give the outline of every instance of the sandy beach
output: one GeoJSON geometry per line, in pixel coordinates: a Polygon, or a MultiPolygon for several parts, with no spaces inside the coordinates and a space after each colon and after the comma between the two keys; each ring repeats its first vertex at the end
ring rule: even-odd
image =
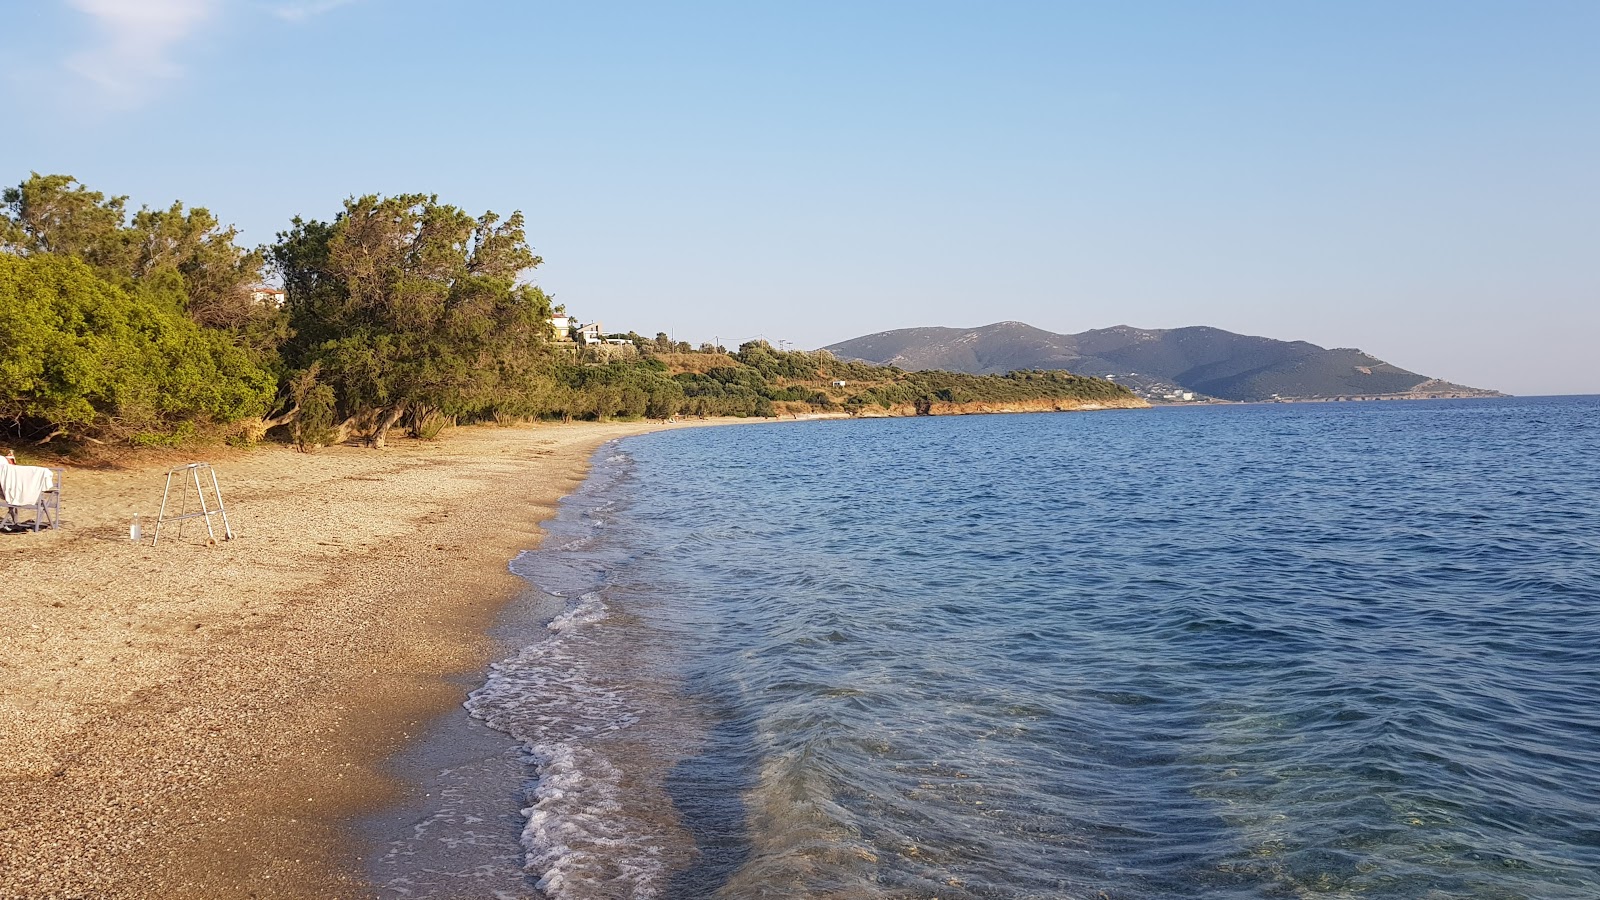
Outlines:
{"type": "Polygon", "coordinates": [[[522,587],[505,565],[517,551],[538,545],[540,524],[584,477],[591,452],[606,440],[665,426],[642,423],[454,429],[434,444],[400,439],[383,452],[341,446],[306,455],[279,447],[194,453],[215,466],[237,538],[208,547],[199,522],[149,543],[167,467],[192,458],[144,458],[117,469],[68,469],[64,479],[65,529],[37,535],[0,535],[0,798],[0,898],[368,897],[344,821],[393,799],[405,788],[382,774],[382,761],[463,696],[444,676],[483,667],[489,647],[483,633],[498,609],[522,587]],[[134,512],[142,513],[146,540],[131,544],[127,528],[134,512]]]}

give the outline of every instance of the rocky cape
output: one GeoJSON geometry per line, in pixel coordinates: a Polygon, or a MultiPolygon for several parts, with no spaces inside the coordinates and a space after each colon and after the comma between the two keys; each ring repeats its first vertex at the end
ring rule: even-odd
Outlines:
{"type": "Polygon", "coordinates": [[[1053,333],[1010,320],[972,329],[932,327],[887,331],[843,341],[824,348],[840,357],[913,370],[935,369],[976,374],[993,374],[1025,369],[1059,370],[1112,379],[1150,400],[1215,399],[1235,401],[1452,398],[1503,396],[1500,392],[1464,386],[1410,371],[1353,348],[1324,348],[1311,343],[1237,334],[1212,327],[1145,329],[1121,326],[1072,334],[1053,333]]]}

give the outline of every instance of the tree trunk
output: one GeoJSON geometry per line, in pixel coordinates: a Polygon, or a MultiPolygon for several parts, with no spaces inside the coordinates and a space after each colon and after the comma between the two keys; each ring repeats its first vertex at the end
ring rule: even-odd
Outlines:
{"type": "Polygon", "coordinates": [[[291,423],[298,419],[301,411],[299,405],[292,405],[291,408],[277,416],[272,416],[262,419],[262,430],[264,431],[271,428],[291,423]]]}
{"type": "Polygon", "coordinates": [[[333,426],[333,434],[329,440],[328,446],[347,443],[358,430],[358,416],[350,416],[342,422],[333,426]]]}
{"type": "Polygon", "coordinates": [[[371,446],[375,449],[385,449],[387,433],[402,416],[406,409],[406,404],[399,404],[382,414],[376,424],[370,440],[371,446]]]}

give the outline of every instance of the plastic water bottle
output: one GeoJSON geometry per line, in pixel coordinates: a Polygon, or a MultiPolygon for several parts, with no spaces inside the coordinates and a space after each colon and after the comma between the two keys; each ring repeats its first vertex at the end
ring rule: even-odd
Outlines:
{"type": "Polygon", "coordinates": [[[129,531],[130,541],[138,543],[141,539],[141,530],[139,513],[135,513],[132,520],[129,531]]]}

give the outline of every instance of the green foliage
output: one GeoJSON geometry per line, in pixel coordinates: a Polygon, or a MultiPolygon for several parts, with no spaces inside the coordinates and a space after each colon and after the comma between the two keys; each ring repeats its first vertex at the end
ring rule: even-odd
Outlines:
{"type": "MultiPolygon", "coordinates": [[[[825,352],[778,351],[765,342],[749,342],[732,357],[733,365],[720,365],[700,371],[693,359],[675,348],[671,354],[583,369],[568,382],[579,396],[608,397],[597,385],[654,385],[669,358],[680,371],[669,377],[683,392],[678,410],[692,415],[771,416],[783,412],[844,410],[858,415],[872,409],[913,411],[923,415],[939,412],[937,404],[1033,405],[1126,402],[1132,395],[1113,382],[1058,372],[1017,372],[1002,376],[979,376],[942,372],[905,372],[897,368],[837,360],[825,352]]],[[[593,415],[613,415],[618,399],[610,398],[593,415]]],[[[700,356],[712,359],[715,349],[705,349],[700,356]]]]}
{"type": "Polygon", "coordinates": [[[800,352],[775,350],[765,341],[752,341],[742,345],[734,356],[743,364],[752,368],[764,378],[816,379],[820,377],[822,361],[814,355],[800,352]]]}
{"type": "Polygon", "coordinates": [[[80,260],[42,252],[23,257],[0,253],[0,417],[37,436],[60,433],[129,440],[140,444],[162,444],[192,432],[198,426],[231,422],[263,414],[274,390],[274,377],[226,334],[201,327],[182,314],[182,277],[175,273],[139,284],[131,292],[100,277],[80,260]]]}
{"type": "Polygon", "coordinates": [[[120,269],[129,252],[129,236],[124,230],[127,197],[106,198],[102,193],[90,191],[70,176],[33,174],[16,187],[0,191],[0,203],[4,204],[4,213],[0,220],[0,247],[25,256],[39,253],[78,257],[92,266],[104,269],[120,269]]]}
{"type": "Polygon", "coordinates": [[[264,252],[237,247],[237,228],[223,226],[206,208],[187,209],[179,201],[164,209],[142,208],[127,219],[126,197],[109,197],[78,184],[72,176],[32,174],[26,181],[0,192],[0,249],[21,256],[44,254],[76,257],[91,266],[102,277],[127,289],[156,278],[169,281],[172,273],[181,276],[181,308],[199,324],[249,334],[245,343],[260,355],[275,345],[282,319],[274,309],[253,303],[248,288],[260,280],[264,252]]]}
{"type": "Polygon", "coordinates": [[[318,380],[320,366],[314,364],[307,370],[297,374],[290,387],[292,399],[298,414],[291,424],[291,436],[296,448],[303,452],[309,452],[332,443],[336,440],[338,432],[335,419],[337,399],[332,388],[318,380]]]}
{"type": "Polygon", "coordinates": [[[580,400],[567,418],[590,417],[599,419],[620,418],[667,418],[677,414],[683,407],[685,395],[681,386],[666,374],[665,366],[653,360],[635,360],[596,366],[569,367],[560,374],[568,390],[568,397],[580,400]]]}
{"type": "Polygon", "coordinates": [[[334,223],[296,219],[270,251],[273,265],[283,276],[293,337],[283,348],[285,363],[292,371],[319,365],[322,379],[334,389],[346,420],[369,422],[375,442],[381,444],[388,428],[409,410],[415,415],[486,416],[501,412],[502,401],[509,396],[536,392],[549,332],[550,299],[536,287],[516,284],[517,275],[541,263],[527,245],[520,212],[503,221],[490,211],[476,218],[429,195],[412,194],[385,198],[374,195],[350,199],[334,223]]]}
{"type": "Polygon", "coordinates": [[[921,414],[931,412],[933,402],[961,404],[1019,404],[1042,401],[1069,403],[1118,402],[1132,397],[1127,389],[1110,381],[1058,371],[1020,371],[1002,375],[978,375],[933,371],[903,373],[898,371],[894,379],[861,392],[851,398],[857,410],[870,404],[886,409],[909,404],[921,414]]]}

